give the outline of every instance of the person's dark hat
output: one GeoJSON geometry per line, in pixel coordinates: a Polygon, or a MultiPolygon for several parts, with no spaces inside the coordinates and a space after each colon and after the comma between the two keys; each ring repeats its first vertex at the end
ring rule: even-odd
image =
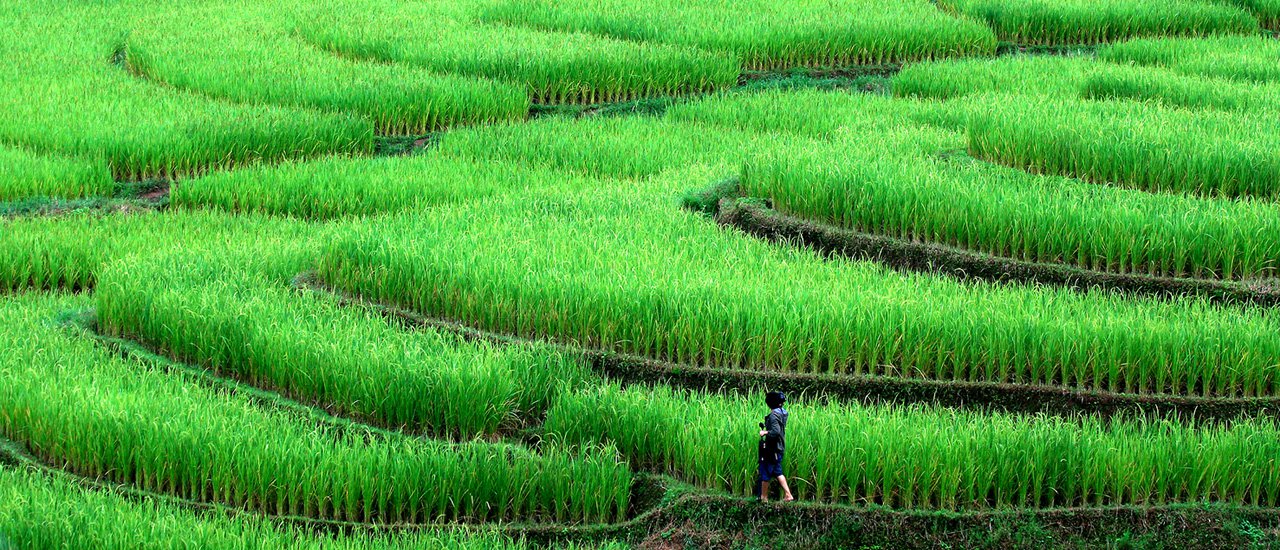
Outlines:
{"type": "Polygon", "coordinates": [[[767,405],[771,408],[776,408],[782,406],[786,401],[785,393],[781,392],[770,392],[766,394],[765,400],[767,405]]]}

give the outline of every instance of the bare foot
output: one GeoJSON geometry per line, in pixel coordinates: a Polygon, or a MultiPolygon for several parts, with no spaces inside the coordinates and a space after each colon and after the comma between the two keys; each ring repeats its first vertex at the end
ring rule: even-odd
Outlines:
{"type": "Polygon", "coordinates": [[[783,500],[783,502],[790,502],[795,500],[793,496],[787,495],[783,500]]]}

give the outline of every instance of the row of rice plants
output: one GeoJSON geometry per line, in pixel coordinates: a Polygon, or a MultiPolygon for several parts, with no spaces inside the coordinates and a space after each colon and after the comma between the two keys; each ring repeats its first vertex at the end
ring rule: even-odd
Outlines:
{"type": "Polygon", "coordinates": [[[1252,278],[1274,275],[1280,264],[1280,223],[1274,204],[1149,193],[1052,176],[1038,176],[961,157],[939,158],[936,154],[964,146],[962,133],[903,125],[894,128],[852,132],[834,144],[800,150],[781,149],[749,159],[742,168],[741,187],[746,196],[769,198],[780,211],[859,231],[918,241],[941,243],[998,256],[1037,262],[1064,263],[1101,271],[1177,277],[1252,278]]]}
{"type": "MultiPolygon", "coordinates": [[[[968,509],[982,508],[1153,505],[1180,502],[1211,502],[1271,506],[1280,502],[1280,469],[1273,458],[1280,449],[1280,429],[1270,420],[1246,420],[1226,425],[1203,426],[1174,420],[1122,419],[1105,424],[1094,418],[1070,419],[977,413],[938,408],[836,404],[820,405],[792,404],[784,467],[796,498],[909,508],[968,509]]],[[[766,411],[763,403],[734,396],[695,394],[633,386],[624,390],[615,386],[560,396],[545,426],[552,438],[575,443],[610,441],[634,462],[661,469],[704,487],[748,494],[755,489],[757,423],[766,411]]]]}
{"type": "Polygon", "coordinates": [[[1093,57],[1081,55],[1011,55],[992,60],[984,59],[961,59],[908,65],[893,77],[892,88],[895,96],[945,100],[991,92],[1006,92],[1030,95],[1074,96],[1078,93],[1081,83],[1103,65],[1093,57]]]}
{"type": "Polygon", "coordinates": [[[939,0],[939,7],[986,21],[1000,39],[1020,44],[1041,45],[1093,44],[1143,36],[1186,35],[1194,36],[1256,33],[1259,28],[1258,21],[1242,9],[1225,3],[1205,0],[939,0]]]}
{"type": "Polygon", "coordinates": [[[589,375],[585,367],[552,351],[509,347],[498,349],[428,330],[409,333],[395,329],[371,312],[341,306],[315,293],[301,294],[253,271],[255,260],[246,254],[221,250],[214,254],[182,254],[172,257],[118,262],[104,272],[94,295],[100,327],[108,334],[141,340],[171,356],[265,387],[377,424],[463,439],[496,432],[522,415],[541,414],[554,393],[574,388],[589,375]]]}
{"type": "Polygon", "coordinates": [[[39,197],[74,198],[109,195],[115,190],[109,168],[104,161],[53,155],[37,154],[23,149],[0,146],[0,201],[11,201],[39,197]]]}
{"type": "Polygon", "coordinates": [[[1195,75],[1178,74],[1168,70],[1148,67],[1124,67],[1097,73],[1086,80],[1082,87],[1082,96],[1093,99],[1122,99],[1142,101],[1154,100],[1168,106],[1192,109],[1213,109],[1250,112],[1259,114],[1280,109],[1280,83],[1261,83],[1254,85],[1195,75]]]}
{"type": "Polygon", "coordinates": [[[234,105],[138,80],[110,62],[130,17],[147,7],[128,3],[93,3],[70,6],[47,2],[11,2],[0,6],[0,31],[7,37],[0,45],[0,56],[10,60],[0,95],[0,142],[17,145],[32,151],[70,154],[107,163],[116,179],[134,180],[160,176],[175,176],[258,161],[306,157],[324,153],[371,151],[373,125],[352,117],[303,109],[264,105],[234,105]]]}
{"type": "Polygon", "coordinates": [[[713,367],[1053,385],[1085,390],[1215,396],[1260,396],[1280,393],[1280,351],[1274,319],[1252,309],[1222,308],[1191,300],[1164,302],[1058,289],[964,284],[945,278],[894,273],[871,263],[822,258],[807,250],[773,246],[741,234],[724,231],[701,217],[678,210],[670,201],[691,182],[713,182],[721,172],[694,167],[643,182],[643,191],[604,189],[573,194],[537,193],[496,201],[438,208],[430,218],[404,216],[370,221],[336,233],[319,261],[322,279],[360,295],[486,329],[713,367]]]}
{"type": "MultiPolygon", "coordinates": [[[[936,102],[900,100],[872,94],[854,94],[810,89],[802,90],[767,91],[747,94],[729,94],[713,96],[701,100],[674,105],[665,111],[665,119],[698,127],[715,126],[746,135],[761,134],[790,134],[822,139],[840,135],[846,127],[873,128],[898,125],[918,114],[935,106],[936,102]]],[[[722,132],[726,130],[714,129],[709,132],[722,132]]]]}
{"type": "Polygon", "coordinates": [[[1280,134],[1271,122],[1244,114],[1207,111],[1195,112],[1136,102],[1086,102],[1067,100],[1035,100],[1018,97],[986,99],[986,111],[968,121],[969,151],[976,156],[1038,172],[1059,174],[1147,190],[1197,194],[1206,196],[1273,198],[1280,193],[1280,134]]]}
{"type": "Polygon", "coordinates": [[[1258,19],[1261,26],[1266,29],[1275,30],[1280,30],[1280,0],[1217,0],[1218,2],[1238,6],[1249,11],[1258,19]]]}
{"type": "Polygon", "coordinates": [[[72,548],[107,550],[136,550],[142,548],[196,548],[212,550],[386,550],[405,548],[444,550],[522,550],[528,546],[502,535],[484,531],[426,531],[408,534],[384,535],[361,534],[327,535],[274,524],[260,517],[213,512],[200,514],[176,505],[150,500],[131,499],[112,491],[93,491],[71,482],[33,471],[0,468],[0,543],[25,550],[58,550],[72,548]]]}
{"type": "Polygon", "coordinates": [[[989,29],[976,22],[952,17],[940,12],[927,0],[907,0],[889,3],[866,0],[801,0],[788,2],[711,0],[648,0],[641,2],[618,0],[579,0],[551,2],[544,0],[501,0],[481,11],[481,20],[570,32],[590,32],[624,40],[649,41],[691,46],[736,55],[744,68],[754,70],[796,67],[833,67],[866,64],[877,64],[994,53],[996,42],[989,29]]]}
{"type": "Polygon", "coordinates": [[[354,62],[310,47],[289,35],[287,16],[296,6],[288,0],[261,2],[244,0],[220,2],[187,9],[172,7],[136,23],[128,38],[127,61],[131,70],[176,87],[243,102],[258,102],[304,106],[355,114],[371,120],[382,134],[420,134],[454,125],[524,118],[528,110],[528,98],[516,87],[482,79],[434,73],[412,66],[354,62]]]}
{"type": "Polygon", "coordinates": [[[708,125],[651,117],[601,117],[578,120],[556,117],[515,124],[457,130],[443,135],[437,148],[441,155],[471,158],[486,162],[516,162],[599,177],[620,178],[636,178],[652,175],[668,169],[700,163],[735,165],[751,152],[786,141],[785,136],[729,129],[708,125]]]}
{"type": "Polygon", "coordinates": [[[284,284],[310,264],[314,244],[324,239],[325,229],[288,220],[252,216],[230,217],[218,212],[197,211],[111,215],[78,213],[55,217],[0,219],[0,292],[51,289],[77,290],[91,288],[104,264],[129,255],[157,255],[178,250],[225,250],[232,243],[257,255],[257,268],[284,284]]]}
{"type": "Polygon", "coordinates": [[[449,521],[553,520],[575,522],[616,520],[625,512],[630,490],[630,472],[611,449],[585,449],[579,454],[547,445],[537,456],[521,448],[483,443],[447,445],[415,439],[379,439],[358,431],[325,429],[282,412],[260,409],[241,396],[214,392],[186,378],[115,357],[54,327],[49,319],[60,309],[84,304],[84,300],[29,295],[0,304],[0,337],[6,350],[0,369],[6,383],[0,387],[0,433],[27,446],[38,456],[84,475],[196,500],[217,502],[266,513],[351,521],[390,523],[449,521]]]}
{"type": "Polygon", "coordinates": [[[600,183],[568,174],[499,160],[487,161],[443,155],[434,150],[412,156],[365,158],[333,157],[306,162],[271,165],[218,173],[182,182],[174,187],[170,196],[172,204],[187,207],[214,207],[237,212],[257,212],[323,219],[425,208],[434,205],[481,198],[503,193],[578,182],[584,187],[600,183]]]}
{"type": "Polygon", "coordinates": [[[1219,37],[1203,39],[1142,39],[1114,45],[1101,49],[1098,54],[1101,59],[1112,62],[1164,67],[1181,73],[1258,83],[1280,81],[1280,65],[1275,60],[1280,57],[1280,41],[1261,36],[1245,36],[1241,37],[1219,37]]]}
{"type": "Polygon", "coordinates": [[[358,58],[415,65],[429,70],[492,78],[520,86],[533,101],[541,103],[594,103],[624,101],[652,96],[702,93],[736,85],[739,73],[737,61],[732,56],[673,45],[631,42],[578,32],[556,32],[475,23],[463,2],[439,1],[391,4],[366,0],[354,0],[310,8],[298,20],[298,35],[319,48],[358,58]]]}

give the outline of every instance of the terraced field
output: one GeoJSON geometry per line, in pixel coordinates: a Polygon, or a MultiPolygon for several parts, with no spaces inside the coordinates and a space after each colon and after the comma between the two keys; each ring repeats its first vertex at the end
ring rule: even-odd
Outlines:
{"type": "Polygon", "coordinates": [[[90,2],[0,1],[0,374],[0,548],[1220,548],[1280,546],[1280,209],[1280,3],[1270,0],[750,0],[506,0],[90,2]],[[791,415],[785,469],[797,502],[757,502],[756,449],[765,391],[787,391],[791,415]]]}

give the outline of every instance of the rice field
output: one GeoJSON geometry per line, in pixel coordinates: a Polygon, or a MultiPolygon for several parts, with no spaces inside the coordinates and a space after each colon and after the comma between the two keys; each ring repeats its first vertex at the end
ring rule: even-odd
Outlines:
{"type": "MultiPolygon", "coordinates": [[[[374,221],[327,243],[319,265],[320,276],[331,285],[381,301],[490,330],[711,367],[1002,383],[1047,384],[1090,390],[1216,396],[1269,396],[1277,391],[1272,319],[1262,311],[1220,309],[1194,301],[1159,303],[1114,296],[1011,287],[973,288],[952,280],[894,274],[876,265],[823,259],[804,250],[781,250],[743,235],[732,234],[637,192],[603,191],[565,196],[536,193],[501,203],[442,208],[429,219],[406,216],[374,221]],[[966,314],[981,306],[983,317],[966,314]]],[[[706,181],[714,171],[695,169],[666,173],[653,184],[673,191],[691,179],[706,181]]]]}
{"type": "Polygon", "coordinates": [[[1241,6],[1233,6],[1231,1],[1193,0],[940,0],[939,7],[987,22],[1001,40],[1026,45],[1096,44],[1146,36],[1210,36],[1222,34],[1246,34],[1258,31],[1259,21],[1241,6]]]}
{"type": "Polygon", "coordinates": [[[1280,324],[1273,311],[1280,276],[1278,4],[1272,0],[802,0],[790,2],[703,0],[521,0],[90,2],[0,0],[0,372],[0,550],[11,548],[502,548],[1226,548],[1279,546],[1280,324]],[[783,468],[797,502],[756,503],[764,392],[787,391],[790,423],[783,468]]]}
{"type": "Polygon", "coordinates": [[[310,7],[297,26],[297,35],[314,46],[356,58],[424,67],[428,70],[495,79],[523,87],[530,100],[539,103],[597,103],[632,100],[649,97],[705,93],[735,85],[741,68],[732,56],[685,46],[633,42],[580,32],[557,32],[476,22],[472,3],[436,1],[392,4],[362,0],[310,7]]]}
{"type": "Polygon", "coordinates": [[[951,17],[924,0],[899,0],[887,3],[862,0],[771,2],[757,0],[746,3],[721,0],[648,0],[641,2],[582,0],[551,2],[540,0],[501,0],[490,5],[479,14],[482,21],[572,32],[587,32],[619,39],[691,46],[735,56],[745,68],[756,70],[795,67],[829,67],[860,64],[879,64],[993,53],[996,43],[990,30],[973,21],[951,17]]]}
{"type": "Polygon", "coordinates": [[[290,35],[287,21],[279,20],[295,7],[288,2],[244,2],[207,4],[189,11],[181,9],[163,10],[162,15],[143,19],[129,36],[123,53],[128,70],[174,87],[234,101],[296,106],[352,114],[371,122],[382,134],[421,134],[454,125],[523,118],[528,108],[528,99],[515,87],[492,81],[431,72],[413,66],[355,62],[316,50],[290,35]]]}
{"type": "MultiPolygon", "coordinates": [[[[1274,465],[1276,424],[1268,421],[1242,422],[1226,427],[1189,426],[1170,420],[1080,421],[973,414],[944,409],[796,404],[789,410],[812,420],[788,434],[787,454],[796,456],[789,477],[799,499],[949,510],[982,508],[1098,506],[1216,500],[1274,507],[1278,472],[1274,465]]],[[[633,461],[648,463],[705,487],[747,493],[754,484],[754,459],[734,449],[752,443],[751,432],[728,445],[707,446],[705,442],[735,431],[733,419],[751,415],[759,407],[738,396],[688,395],[664,389],[608,387],[584,394],[562,395],[548,419],[549,430],[572,442],[611,441],[633,461]],[[671,433],[675,437],[654,437],[653,433],[671,433]]]]}

